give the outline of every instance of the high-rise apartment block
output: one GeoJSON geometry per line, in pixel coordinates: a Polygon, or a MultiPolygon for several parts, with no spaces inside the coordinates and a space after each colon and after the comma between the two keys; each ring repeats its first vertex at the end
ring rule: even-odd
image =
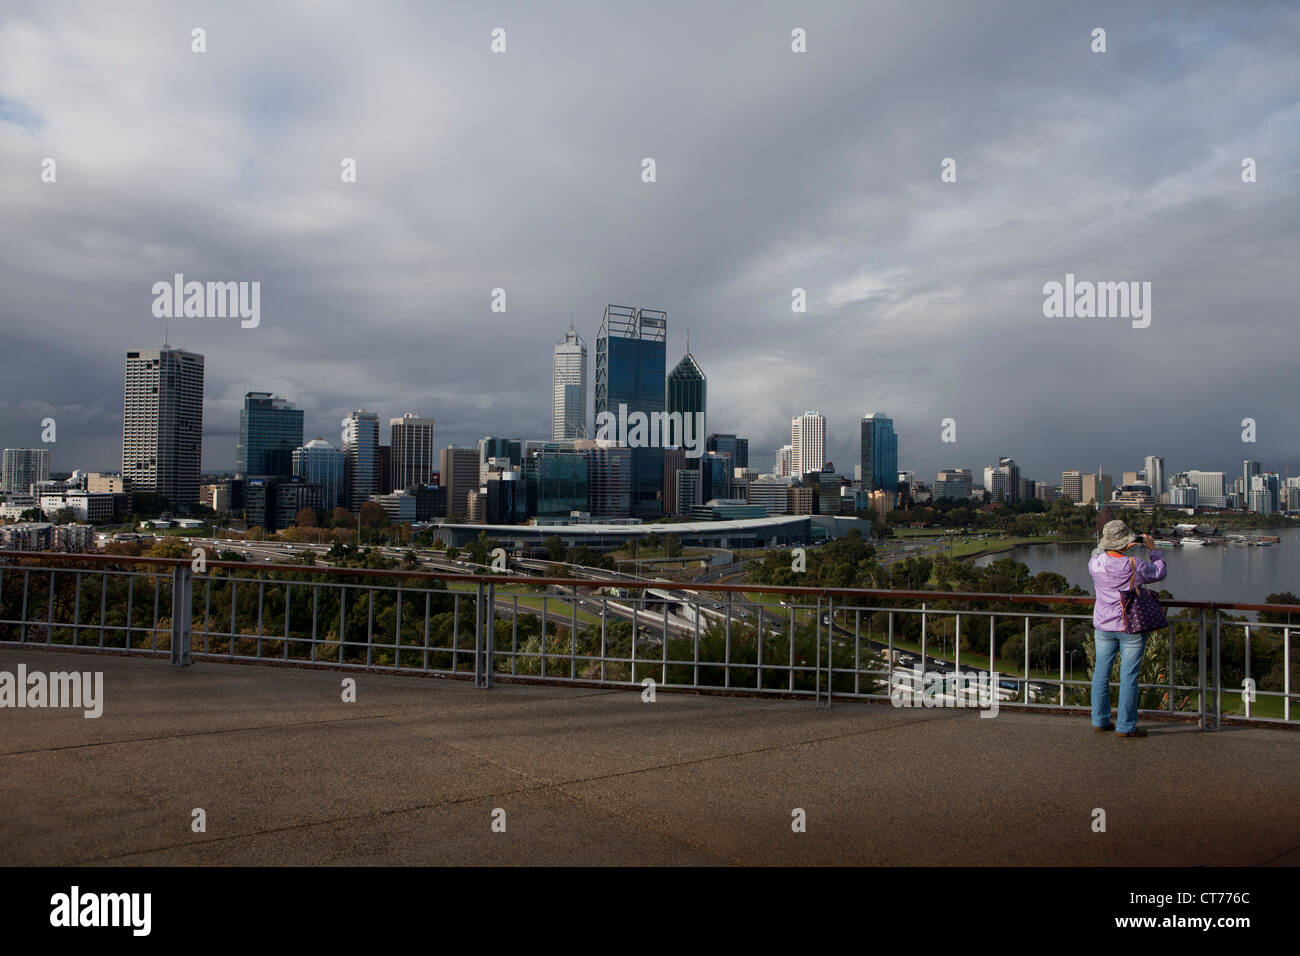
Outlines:
{"type": "Polygon", "coordinates": [[[31,449],[25,448],[5,448],[3,452],[3,464],[0,470],[0,490],[10,494],[29,495],[31,484],[49,480],[50,460],[50,451],[46,448],[31,449]]]}
{"type": "Polygon", "coordinates": [[[799,416],[792,417],[791,430],[791,472],[794,477],[801,478],[808,472],[820,472],[825,463],[826,419],[815,410],[810,410],[799,416]]]}
{"type": "Polygon", "coordinates": [[[892,493],[898,489],[898,450],[897,437],[892,419],[878,412],[874,412],[862,417],[860,424],[860,434],[861,486],[863,491],[880,490],[892,493]]]}
{"type": "Polygon", "coordinates": [[[151,350],[131,350],[126,353],[123,436],[123,477],[129,479],[134,491],[160,494],[174,505],[197,503],[202,450],[204,356],[181,349],[164,348],[151,350]]]}

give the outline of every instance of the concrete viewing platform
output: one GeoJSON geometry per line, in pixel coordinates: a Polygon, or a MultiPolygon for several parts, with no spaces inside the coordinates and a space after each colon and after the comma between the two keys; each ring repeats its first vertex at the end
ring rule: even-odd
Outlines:
{"type": "Polygon", "coordinates": [[[506,684],[478,691],[469,681],[207,662],[174,669],[164,660],[58,651],[0,649],[0,671],[103,671],[104,715],[87,720],[80,709],[0,709],[0,864],[113,865],[953,864],[972,865],[1254,865],[1300,864],[1300,738],[1294,731],[1235,727],[1203,733],[1186,723],[1140,721],[1150,736],[1127,740],[1092,731],[1087,716],[1002,712],[988,720],[969,710],[922,710],[853,701],[818,710],[812,702],[659,692],[654,703],[643,703],[640,692],[506,684]],[[356,679],[357,702],[342,702],[341,683],[356,679]],[[794,808],[806,811],[806,833],[791,832],[794,808]],[[195,807],[206,812],[206,833],[190,829],[195,807]],[[1105,810],[1105,833],[1093,832],[1094,807],[1105,810]],[[496,809],[505,810],[506,832],[493,832],[496,809]]]}

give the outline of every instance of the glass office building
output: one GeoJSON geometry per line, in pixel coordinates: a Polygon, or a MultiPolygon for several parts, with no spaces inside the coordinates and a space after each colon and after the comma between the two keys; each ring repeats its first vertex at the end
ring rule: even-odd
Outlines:
{"type": "MultiPolygon", "coordinates": [[[[596,377],[595,408],[598,425],[602,412],[619,418],[621,408],[627,416],[639,411],[647,414],[665,411],[666,355],[666,312],[611,305],[606,308],[597,339],[595,367],[596,377]]],[[[632,510],[635,517],[655,518],[663,514],[663,448],[656,446],[632,448],[632,510]]]]}
{"type": "Polygon", "coordinates": [[[524,462],[523,473],[527,481],[528,515],[542,517],[566,517],[573,511],[584,512],[588,510],[588,462],[586,456],[578,452],[545,447],[524,462]]]}
{"type": "Polygon", "coordinates": [[[272,476],[289,478],[292,474],[292,452],[303,445],[303,411],[294,407],[285,399],[274,397],[271,393],[249,392],[245,396],[240,418],[240,435],[236,453],[236,472],[244,476],[272,476]]]}
{"type": "Polygon", "coordinates": [[[870,413],[861,420],[861,474],[862,490],[870,491],[875,490],[896,492],[898,483],[898,460],[897,437],[892,419],[880,413],[870,413]]]}

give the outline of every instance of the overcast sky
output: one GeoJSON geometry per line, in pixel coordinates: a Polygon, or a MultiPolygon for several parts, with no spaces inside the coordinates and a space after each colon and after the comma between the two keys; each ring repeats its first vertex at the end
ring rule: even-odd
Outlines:
{"type": "Polygon", "coordinates": [[[752,462],[766,471],[795,414],[814,408],[828,417],[828,457],[851,474],[861,415],[881,410],[897,421],[900,465],[931,481],[941,466],[982,467],[1010,454],[1028,477],[1058,482],[1062,468],[1138,470],[1145,454],[1165,455],[1168,473],[1195,467],[1239,474],[1244,456],[1300,475],[1297,370],[1300,336],[1300,9],[1293,3],[978,2],[692,3],[34,3],[7,1],[0,12],[0,446],[39,446],[42,418],[56,418],[53,470],[120,469],[124,351],[161,345],[164,324],[152,315],[152,284],[172,278],[261,282],[261,326],[245,330],[236,319],[172,319],[170,342],[206,356],[204,469],[232,469],[242,394],[271,390],[305,408],[306,434],[340,442],[339,418],[362,406],[386,419],[410,411],[436,418],[438,446],[494,435],[550,438],[552,348],[573,318],[591,348],[606,303],[661,309],[669,314],[668,369],[690,343],[709,380],[708,429],[749,436],[752,462]],[[1077,279],[1152,283],[1151,321],[1043,317],[1044,283],[1077,279]],[[343,158],[356,158],[357,183],[340,182],[343,158]],[[956,183],[939,181],[943,158],[956,159],[956,183]],[[791,312],[793,288],[807,290],[807,313],[791,312]],[[957,420],[957,443],[941,442],[943,418],[957,420]],[[1256,160],[1257,183],[1242,183],[1242,158],[1256,160]],[[1245,417],[1257,421],[1257,444],[1240,440],[1245,417]],[[206,29],[206,53],[191,52],[193,28],[206,29]],[[43,158],[55,158],[57,182],[41,182],[43,158]],[[806,30],[807,53],[791,52],[793,29],[806,30]],[[1092,53],[1094,27],[1106,29],[1106,53],[1092,53]],[[490,311],[496,287],[506,289],[506,313],[490,311]],[[643,158],[655,159],[657,182],[642,182],[643,158]],[[505,29],[506,53],[490,51],[495,27],[505,29]]]}

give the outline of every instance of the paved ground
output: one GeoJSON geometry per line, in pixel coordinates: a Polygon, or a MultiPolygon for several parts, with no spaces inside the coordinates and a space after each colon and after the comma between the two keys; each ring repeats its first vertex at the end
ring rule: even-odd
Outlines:
{"type": "Polygon", "coordinates": [[[652,705],[635,693],[508,685],[480,692],[466,682],[359,674],[357,703],[341,702],[341,672],[204,663],[177,670],[161,660],[2,649],[0,670],[103,670],[106,704],[99,720],[62,710],[0,709],[0,864],[1126,864],[1300,864],[1300,735],[1252,728],[1200,734],[1193,726],[1153,723],[1145,740],[1092,733],[1086,718],[1008,713],[987,720],[970,711],[906,710],[854,702],[819,711],[812,703],[660,694],[652,705]],[[191,832],[191,810],[206,810],[207,833],[191,832]],[[791,832],[792,809],[806,810],[807,832],[791,832]],[[1106,833],[1092,832],[1094,807],[1106,811],[1106,833]],[[505,810],[506,833],[491,831],[496,808],[505,810]]]}

